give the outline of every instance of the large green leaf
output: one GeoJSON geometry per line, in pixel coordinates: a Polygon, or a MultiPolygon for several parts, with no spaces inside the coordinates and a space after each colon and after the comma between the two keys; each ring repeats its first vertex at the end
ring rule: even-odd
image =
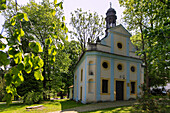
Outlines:
{"type": "Polygon", "coordinates": [[[20,52],[16,54],[15,55],[14,60],[16,64],[20,63],[22,60],[22,53],[20,52]]]}
{"type": "Polygon", "coordinates": [[[18,75],[19,71],[16,67],[12,67],[11,70],[11,74],[18,75]]]}
{"type": "Polygon", "coordinates": [[[1,51],[0,52],[0,66],[4,65],[5,66],[9,64],[9,59],[7,58],[7,54],[1,51]]]}
{"type": "Polygon", "coordinates": [[[5,81],[6,79],[6,84],[7,86],[11,84],[12,80],[12,75],[8,73],[4,75],[5,81]]]}
{"type": "Polygon", "coordinates": [[[31,56],[27,55],[24,57],[24,62],[25,66],[24,64],[25,70],[27,73],[31,73],[33,65],[33,64],[30,59],[30,57],[31,56]]]}
{"type": "Polygon", "coordinates": [[[30,63],[27,62],[25,65],[25,70],[28,74],[31,73],[32,69],[30,63]]]}
{"type": "Polygon", "coordinates": [[[26,13],[24,13],[24,19],[25,21],[29,21],[28,17],[26,13]]]}
{"type": "Polygon", "coordinates": [[[24,18],[24,13],[18,12],[17,11],[16,17],[20,20],[24,18]]]}
{"type": "Polygon", "coordinates": [[[12,103],[12,94],[7,93],[7,95],[6,93],[3,99],[3,101],[6,101],[8,106],[10,104],[12,103]]]}
{"type": "Polygon", "coordinates": [[[54,0],[54,4],[57,4],[57,0],[54,0]]]}
{"type": "Polygon", "coordinates": [[[24,64],[22,62],[17,65],[18,70],[20,70],[20,71],[24,69],[24,64]]]}
{"type": "Polygon", "coordinates": [[[13,47],[10,47],[8,51],[8,53],[10,57],[10,58],[14,58],[16,54],[20,53],[18,52],[20,51],[13,47]]]}
{"type": "Polygon", "coordinates": [[[13,36],[13,37],[18,39],[19,42],[21,42],[20,39],[23,35],[24,37],[24,32],[22,28],[18,29],[15,29],[13,36]]]}
{"type": "Polygon", "coordinates": [[[6,4],[6,0],[1,0],[0,3],[0,10],[5,10],[7,8],[6,4]]]}
{"type": "Polygon", "coordinates": [[[36,56],[34,62],[34,69],[37,69],[43,67],[44,63],[42,59],[41,60],[40,56],[36,56]]]}
{"type": "Polygon", "coordinates": [[[59,3],[54,6],[57,7],[59,6],[62,10],[63,9],[63,5],[62,7],[63,2],[59,2],[59,3]]]}
{"type": "Polygon", "coordinates": [[[49,38],[45,40],[45,43],[48,45],[52,43],[52,39],[50,38],[49,38]]]}
{"type": "Polygon", "coordinates": [[[6,44],[4,44],[0,39],[0,50],[4,50],[6,48],[6,44]]]}
{"type": "Polygon", "coordinates": [[[43,52],[42,48],[39,42],[36,42],[36,43],[38,47],[38,52],[43,52]]]}
{"type": "Polygon", "coordinates": [[[16,16],[13,16],[10,20],[12,26],[14,26],[16,22],[16,16]]]}
{"type": "Polygon", "coordinates": [[[52,15],[55,16],[56,12],[54,8],[52,11],[52,15]]]}
{"type": "Polygon", "coordinates": [[[35,52],[43,52],[43,51],[39,42],[38,42],[33,41],[29,43],[29,47],[35,52]]]}
{"type": "Polygon", "coordinates": [[[12,82],[15,86],[16,87],[20,85],[24,80],[21,70],[17,75],[13,75],[13,82],[12,82]]]}
{"type": "Polygon", "coordinates": [[[6,89],[7,93],[9,94],[16,95],[17,93],[16,88],[14,86],[10,85],[11,86],[7,86],[6,89]]]}
{"type": "Polygon", "coordinates": [[[34,71],[34,76],[36,80],[44,80],[44,77],[42,75],[41,69],[39,70],[34,71]]]}

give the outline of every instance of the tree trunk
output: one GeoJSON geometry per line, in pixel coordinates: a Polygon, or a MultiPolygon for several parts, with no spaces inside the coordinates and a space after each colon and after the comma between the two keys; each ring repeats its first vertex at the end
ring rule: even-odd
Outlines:
{"type": "Polygon", "coordinates": [[[60,91],[60,99],[63,99],[63,91],[60,91]]]}
{"type": "MultiPolygon", "coordinates": [[[[46,76],[46,66],[45,68],[46,64],[46,45],[44,48],[44,52],[45,52],[43,61],[44,63],[43,69],[43,73],[42,74],[44,78],[43,83],[43,91],[46,91],[46,81],[47,83],[46,76]]],[[[47,96],[45,92],[43,92],[43,100],[47,100],[47,96]]]]}
{"type": "MultiPolygon", "coordinates": [[[[148,71],[148,67],[147,60],[146,53],[144,53],[144,57],[145,69],[145,73],[146,77],[145,75],[146,79],[146,90],[149,91],[149,82],[148,71]]],[[[145,44],[143,36],[143,32],[142,25],[140,25],[141,34],[142,44],[142,50],[143,52],[145,48],[145,44]]]]}
{"type": "Polygon", "coordinates": [[[69,98],[69,87],[67,87],[67,91],[68,93],[67,98],[69,98]]]}

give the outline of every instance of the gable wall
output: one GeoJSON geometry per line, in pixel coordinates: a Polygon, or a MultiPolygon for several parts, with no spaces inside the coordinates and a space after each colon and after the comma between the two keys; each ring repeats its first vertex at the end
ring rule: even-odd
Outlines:
{"type": "Polygon", "coordinates": [[[126,37],[122,36],[118,34],[114,33],[114,53],[122,55],[127,55],[127,48],[126,41],[126,37]],[[122,44],[122,48],[120,48],[122,49],[118,48],[117,44],[120,43],[122,44]]]}

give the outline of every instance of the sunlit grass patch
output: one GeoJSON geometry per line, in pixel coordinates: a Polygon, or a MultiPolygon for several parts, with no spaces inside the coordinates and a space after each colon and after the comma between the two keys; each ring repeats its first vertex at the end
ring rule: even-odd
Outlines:
{"type": "Polygon", "coordinates": [[[29,113],[44,113],[49,112],[58,111],[71,108],[76,107],[82,106],[84,104],[78,103],[77,103],[74,101],[66,99],[60,99],[62,100],[46,101],[45,101],[40,104],[24,105],[26,104],[18,103],[12,104],[8,106],[4,104],[1,104],[0,107],[0,112],[3,113],[28,113],[28,110],[30,112],[29,113]],[[43,105],[43,107],[41,108],[29,110],[25,109],[27,108],[25,107],[32,106],[36,106],[38,105],[43,105]]]}

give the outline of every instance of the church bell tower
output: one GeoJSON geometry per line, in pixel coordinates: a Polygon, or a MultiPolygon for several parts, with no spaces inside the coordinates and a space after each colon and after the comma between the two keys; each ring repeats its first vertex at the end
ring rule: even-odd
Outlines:
{"type": "Polygon", "coordinates": [[[110,8],[107,10],[106,15],[105,22],[106,20],[106,30],[105,31],[106,33],[105,38],[108,34],[108,29],[112,28],[116,26],[116,18],[117,20],[116,12],[111,6],[111,2],[110,4],[110,8]]]}

